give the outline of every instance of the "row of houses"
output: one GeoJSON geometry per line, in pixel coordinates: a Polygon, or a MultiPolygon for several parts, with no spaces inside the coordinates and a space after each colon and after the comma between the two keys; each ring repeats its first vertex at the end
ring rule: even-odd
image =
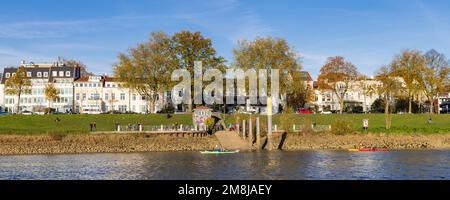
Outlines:
{"type": "MultiPolygon", "coordinates": [[[[38,113],[44,112],[44,109],[50,106],[60,113],[74,113],[95,114],[113,112],[149,113],[149,111],[158,112],[168,106],[173,107],[175,112],[184,112],[187,106],[171,104],[171,92],[165,92],[158,95],[154,107],[150,109],[149,104],[145,97],[134,91],[125,87],[123,83],[112,77],[106,76],[97,76],[81,77],[80,68],[77,66],[69,66],[62,62],[35,64],[22,61],[19,65],[26,68],[28,78],[30,78],[32,84],[31,93],[22,95],[19,100],[17,96],[5,95],[5,81],[14,75],[18,67],[6,67],[0,75],[0,112],[4,112],[17,113],[17,102],[20,101],[20,112],[27,111],[38,113]],[[45,86],[51,82],[59,92],[59,98],[55,101],[50,103],[46,98],[44,92],[45,86]]],[[[374,94],[368,94],[364,88],[378,83],[374,80],[370,79],[355,81],[351,83],[351,89],[344,95],[344,101],[346,106],[361,107],[363,112],[369,112],[374,101],[380,97],[374,94]]],[[[330,91],[324,91],[318,90],[316,83],[307,71],[300,72],[305,85],[314,91],[315,100],[309,104],[315,107],[317,111],[335,111],[341,109],[338,99],[334,93],[330,91]]],[[[235,105],[229,110],[238,110],[264,112],[264,106],[248,105],[235,105]]],[[[450,100],[449,94],[439,97],[439,104],[450,100]]]]}

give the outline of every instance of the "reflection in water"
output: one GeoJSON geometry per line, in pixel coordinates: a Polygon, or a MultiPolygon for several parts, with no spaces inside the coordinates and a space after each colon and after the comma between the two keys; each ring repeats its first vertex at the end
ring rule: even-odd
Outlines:
{"type": "Polygon", "coordinates": [[[348,179],[450,179],[450,151],[405,151],[383,152],[353,152],[333,151],[279,152],[244,153],[228,155],[202,155],[196,152],[172,153],[103,154],[61,155],[11,156],[0,156],[0,179],[159,179],[241,179],[348,179]]]}

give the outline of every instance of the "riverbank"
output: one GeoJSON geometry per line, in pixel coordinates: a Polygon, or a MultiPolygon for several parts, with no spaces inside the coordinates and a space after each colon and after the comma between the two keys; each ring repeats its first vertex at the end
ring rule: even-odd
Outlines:
{"type": "Polygon", "coordinates": [[[298,150],[345,150],[353,148],[384,148],[394,150],[431,149],[450,149],[450,134],[428,134],[424,135],[418,134],[413,134],[409,135],[405,134],[359,134],[339,135],[335,135],[327,133],[321,134],[312,134],[307,136],[295,135],[288,135],[283,146],[283,150],[289,150],[293,151],[298,150]]]}
{"type": "Polygon", "coordinates": [[[96,135],[80,134],[72,135],[30,135],[26,136],[22,135],[0,135],[0,155],[19,155],[42,154],[67,154],[90,153],[121,153],[144,152],[164,152],[187,151],[199,151],[213,148],[218,144],[217,140],[214,136],[198,137],[174,137],[162,135],[134,134],[100,134],[96,135]]]}
{"type": "MultiPolygon", "coordinates": [[[[163,135],[137,134],[101,134],[97,135],[77,134],[72,135],[0,135],[0,155],[20,155],[43,154],[69,154],[92,153],[121,153],[144,152],[166,152],[189,151],[200,151],[214,148],[219,143],[215,136],[199,137],[178,137],[163,135]]],[[[394,150],[437,149],[450,149],[450,135],[444,134],[428,135],[393,135],[381,134],[347,135],[339,136],[325,133],[323,134],[312,134],[304,136],[300,135],[288,135],[283,146],[283,150],[291,151],[306,150],[345,150],[351,148],[368,147],[385,148],[394,150]]],[[[274,138],[275,143],[281,138],[274,138]]]]}

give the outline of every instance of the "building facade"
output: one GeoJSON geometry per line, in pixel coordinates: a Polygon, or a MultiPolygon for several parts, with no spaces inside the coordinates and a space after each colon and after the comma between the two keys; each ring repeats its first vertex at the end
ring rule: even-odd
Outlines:
{"type": "MultiPolygon", "coordinates": [[[[379,84],[377,81],[368,79],[369,80],[361,80],[355,81],[350,83],[349,89],[344,95],[344,105],[350,107],[362,107],[362,112],[370,112],[371,106],[379,96],[375,94],[368,92],[368,88],[377,84],[379,84]]],[[[314,87],[315,99],[314,105],[316,105],[319,112],[326,111],[337,111],[341,110],[341,106],[338,98],[334,92],[330,90],[319,90],[316,84],[314,87]]]]}
{"type": "Polygon", "coordinates": [[[142,114],[149,113],[153,110],[154,113],[161,111],[164,107],[164,105],[168,105],[170,98],[170,93],[159,94],[153,109],[150,108],[150,104],[146,97],[139,94],[131,89],[125,87],[124,84],[111,77],[103,76],[90,76],[88,77],[83,77],[74,82],[74,96],[75,112],[83,114],[95,114],[115,112],[122,113],[138,113],[142,114]]]}
{"type": "Polygon", "coordinates": [[[45,64],[25,63],[23,60],[19,66],[25,68],[27,77],[31,80],[31,93],[21,95],[20,99],[16,96],[5,94],[5,82],[14,75],[18,69],[17,67],[9,67],[5,68],[3,73],[0,87],[3,99],[4,110],[11,113],[16,113],[25,111],[38,112],[43,112],[45,108],[50,106],[50,103],[45,96],[44,89],[49,84],[53,84],[59,92],[59,97],[56,101],[52,101],[51,106],[56,109],[57,112],[70,112],[73,108],[73,82],[79,78],[80,74],[80,68],[76,66],[68,66],[64,63],[60,63],[58,62],[50,64],[44,63],[45,64]],[[20,100],[20,106],[18,111],[17,109],[17,104],[20,100]]]}

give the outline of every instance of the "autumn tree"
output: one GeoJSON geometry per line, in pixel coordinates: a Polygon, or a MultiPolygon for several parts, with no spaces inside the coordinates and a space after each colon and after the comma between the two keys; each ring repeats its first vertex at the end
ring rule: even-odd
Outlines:
{"type": "Polygon", "coordinates": [[[20,113],[20,105],[21,95],[24,94],[30,94],[31,92],[31,82],[29,78],[27,76],[27,72],[25,68],[26,67],[19,67],[15,74],[5,81],[5,94],[9,95],[13,95],[17,96],[17,102],[16,113],[20,113]]]}
{"type": "Polygon", "coordinates": [[[53,85],[55,84],[47,84],[44,90],[44,92],[45,96],[49,103],[49,107],[50,109],[53,104],[53,102],[57,100],[59,97],[59,93],[58,89],[53,85]]]}
{"type": "Polygon", "coordinates": [[[81,77],[94,76],[95,74],[91,72],[88,71],[86,64],[78,60],[71,59],[67,60],[65,58],[61,57],[59,57],[58,60],[59,62],[63,63],[68,66],[79,67],[80,69],[80,75],[81,77]]]}
{"type": "Polygon", "coordinates": [[[345,60],[343,57],[337,56],[328,58],[326,64],[321,68],[319,77],[318,78],[318,86],[321,91],[328,91],[326,90],[332,91],[337,98],[339,102],[340,106],[340,113],[342,113],[344,108],[345,94],[352,89],[352,82],[358,78],[358,73],[357,69],[354,64],[345,60]]]}
{"type": "Polygon", "coordinates": [[[404,50],[401,54],[396,56],[393,61],[391,65],[393,75],[402,78],[403,80],[405,92],[409,103],[408,113],[411,114],[412,112],[412,104],[414,95],[421,91],[421,87],[420,83],[422,82],[421,77],[421,73],[425,72],[426,64],[426,59],[419,51],[413,50],[404,50]]]}
{"type": "Polygon", "coordinates": [[[310,85],[307,84],[304,78],[301,73],[302,72],[295,72],[297,73],[292,73],[292,78],[289,82],[289,86],[288,84],[289,89],[286,94],[287,96],[287,107],[290,107],[294,109],[302,108],[304,107],[306,103],[314,101],[315,96],[313,90],[310,85]]]}
{"type": "Polygon", "coordinates": [[[159,94],[168,89],[173,84],[171,81],[171,73],[177,66],[177,64],[174,53],[171,48],[171,41],[169,36],[162,32],[152,32],[149,41],[137,45],[137,47],[132,48],[126,53],[121,53],[118,57],[119,61],[114,66],[114,74],[120,81],[125,83],[125,86],[133,90],[137,91],[140,95],[145,97],[149,101],[150,107],[150,112],[154,112],[154,107],[159,94]]]}
{"type": "Polygon", "coordinates": [[[392,103],[393,105],[394,97],[396,96],[401,92],[402,88],[400,80],[394,74],[390,66],[386,66],[380,68],[375,78],[379,83],[375,85],[371,85],[370,91],[379,95],[383,98],[385,118],[385,125],[386,129],[390,129],[392,122],[392,118],[391,114],[393,109],[392,103]]]}
{"type": "MultiPolygon", "coordinates": [[[[297,103],[297,101],[305,101],[308,92],[300,80],[301,79],[300,74],[293,74],[296,73],[300,73],[301,68],[298,55],[285,39],[268,37],[266,38],[257,38],[253,41],[244,40],[239,42],[237,47],[233,49],[234,59],[233,67],[244,70],[255,69],[258,73],[258,70],[268,70],[268,79],[270,80],[271,74],[271,69],[279,69],[279,79],[284,81],[278,82],[281,95],[287,95],[290,99],[288,103],[297,103]]],[[[268,88],[271,88],[271,81],[267,83],[268,88]]],[[[270,89],[267,91],[270,96],[270,89]]],[[[298,105],[290,105],[294,107],[298,105]]],[[[283,107],[287,107],[285,104],[283,107]]]]}
{"type": "MultiPolygon", "coordinates": [[[[426,63],[427,67],[425,68],[423,72],[419,73],[422,87],[425,94],[427,98],[430,103],[430,114],[433,114],[434,106],[434,100],[439,94],[445,90],[445,85],[448,81],[448,77],[450,70],[449,66],[449,62],[445,56],[445,55],[439,53],[433,49],[425,54],[426,63]]],[[[438,104],[437,107],[439,108],[438,104]]],[[[439,109],[438,110],[439,115],[439,109]]]]}
{"type": "MultiPolygon", "coordinates": [[[[178,67],[182,69],[186,69],[193,75],[194,73],[194,62],[201,61],[203,68],[203,72],[208,69],[213,68],[223,70],[225,69],[224,64],[225,61],[223,57],[217,56],[216,51],[213,46],[211,39],[205,37],[199,32],[181,31],[173,35],[171,39],[171,47],[174,53],[175,53],[175,57],[178,67]]],[[[188,112],[192,112],[192,104],[194,92],[191,92],[191,102],[188,106],[188,112]]],[[[193,83],[194,76],[191,76],[191,83],[193,83]]]]}

